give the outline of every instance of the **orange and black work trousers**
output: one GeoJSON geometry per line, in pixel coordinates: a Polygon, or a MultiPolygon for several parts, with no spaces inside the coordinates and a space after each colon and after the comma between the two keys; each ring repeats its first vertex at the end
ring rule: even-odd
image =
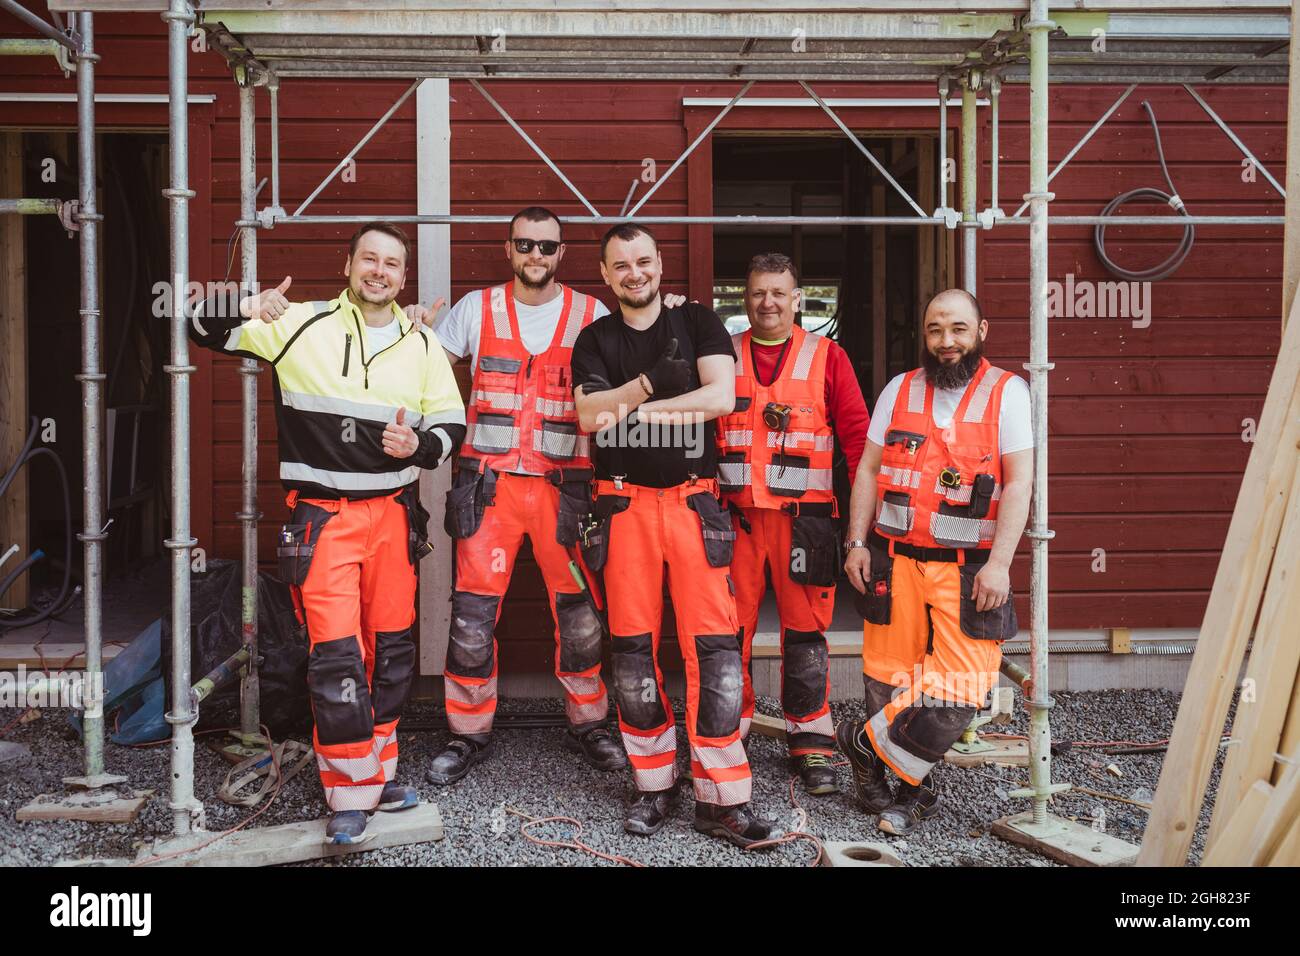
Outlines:
{"type": "Polygon", "coordinates": [[[675,719],[658,659],[665,578],[675,614],[677,637],[684,663],[686,726],[696,801],[729,807],[749,801],[751,793],[750,769],[739,731],[742,699],[742,672],[735,606],[728,573],[734,541],[729,515],[716,496],[716,482],[697,481],[663,489],[601,480],[597,482],[596,531],[583,548],[593,568],[603,566],[612,642],[613,681],[621,732],[638,790],[655,791],[671,788],[677,781],[675,719]]]}
{"type": "Polygon", "coordinates": [[[879,757],[905,781],[917,786],[960,736],[998,682],[1002,640],[1016,635],[1015,609],[1010,598],[1002,607],[979,613],[971,596],[974,578],[988,552],[965,552],[965,562],[920,560],[877,547],[873,537],[871,579],[865,601],[866,617],[863,646],[867,713],[865,733],[879,757]]]}
{"type": "MultiPolygon", "coordinates": [[[[456,561],[449,646],[444,672],[447,716],[452,733],[482,743],[489,739],[497,704],[498,663],[495,630],[519,550],[527,534],[544,580],[555,625],[555,672],[564,690],[568,723],[576,734],[604,724],[608,716],[608,694],[601,677],[601,623],[569,569],[578,552],[562,545],[556,540],[561,490],[545,477],[504,473],[491,475],[491,502],[483,502],[481,522],[473,533],[456,541],[456,561]]],[[[482,480],[484,476],[461,471],[456,481],[482,480]]]]}
{"type": "MultiPolygon", "coordinates": [[[[792,548],[793,515],[771,508],[745,508],[734,518],[737,535],[731,570],[741,633],[744,692],[741,725],[742,738],[747,735],[753,716],[755,699],[751,670],[751,653],[762,600],[766,589],[765,568],[770,567],[780,622],[782,665],[782,703],[790,755],[833,752],[833,726],[829,706],[828,650],[825,632],[830,623],[834,604],[834,584],[818,585],[798,583],[791,578],[809,570],[808,555],[792,548]]],[[[818,543],[838,554],[832,517],[824,519],[830,540],[818,543]]]]}
{"type": "Polygon", "coordinates": [[[378,805],[383,786],[394,778],[398,755],[397,726],[414,671],[416,650],[411,631],[415,613],[416,573],[409,553],[407,512],[394,495],[354,500],[299,499],[293,491],[287,500],[294,513],[284,533],[297,541],[298,572],[295,576],[292,557],[286,574],[283,546],[280,573],[298,588],[310,643],[307,672],[315,723],[314,744],[326,801],[331,811],[372,810],[378,805]]]}

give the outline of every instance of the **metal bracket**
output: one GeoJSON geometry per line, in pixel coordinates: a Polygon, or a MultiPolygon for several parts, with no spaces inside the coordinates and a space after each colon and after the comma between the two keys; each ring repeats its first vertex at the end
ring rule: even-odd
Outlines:
{"type": "Polygon", "coordinates": [[[1005,212],[1000,208],[995,207],[986,209],[977,213],[977,219],[982,229],[991,229],[997,219],[1005,217],[1005,212]]]}
{"type": "Polygon", "coordinates": [[[942,219],[946,228],[950,230],[957,229],[961,221],[961,212],[951,207],[944,206],[936,209],[933,214],[932,218],[937,219],[942,219]]]}
{"type": "Polygon", "coordinates": [[[59,206],[58,219],[70,238],[76,233],[80,231],[80,200],[69,200],[59,206]]]}

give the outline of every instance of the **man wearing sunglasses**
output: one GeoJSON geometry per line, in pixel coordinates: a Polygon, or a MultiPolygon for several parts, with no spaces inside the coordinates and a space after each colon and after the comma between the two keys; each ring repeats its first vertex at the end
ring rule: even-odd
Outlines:
{"type": "Polygon", "coordinates": [[[570,568],[577,555],[578,522],[590,507],[592,472],[587,436],[580,433],[571,384],[571,352],[580,331],[608,310],[597,300],[554,281],[565,250],[559,219],[545,207],[526,207],[513,217],[504,249],[515,277],[510,283],[472,292],[461,299],[435,331],[452,364],[468,356],[474,377],[467,412],[468,431],[448,500],[446,529],[457,542],[449,649],[443,676],[451,740],[430,766],[426,777],[438,786],[455,783],[487,755],[497,701],[498,666],[494,632],[520,545],[527,534],[543,577],[556,627],[555,672],[564,690],[569,731],[564,744],[594,767],[612,771],[626,767],[626,754],[607,729],[608,695],[600,674],[602,624],[570,568]]]}

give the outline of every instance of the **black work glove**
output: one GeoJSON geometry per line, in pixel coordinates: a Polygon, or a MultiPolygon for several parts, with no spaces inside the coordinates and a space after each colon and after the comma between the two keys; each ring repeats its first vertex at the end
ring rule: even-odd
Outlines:
{"type": "Polygon", "coordinates": [[[691,381],[691,367],[688,361],[676,357],[678,342],[674,336],[670,342],[664,353],[646,374],[652,390],[652,399],[660,399],[672,397],[684,393],[689,389],[691,381]]]}

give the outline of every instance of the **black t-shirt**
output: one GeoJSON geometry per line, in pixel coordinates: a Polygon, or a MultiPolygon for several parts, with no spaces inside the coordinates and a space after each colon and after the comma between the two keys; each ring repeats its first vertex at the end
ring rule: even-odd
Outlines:
{"type": "MultiPolygon", "coordinates": [[[[643,331],[626,325],[619,310],[597,319],[581,332],[575,343],[572,358],[573,383],[588,392],[605,387],[620,387],[653,368],[674,337],[678,340],[677,355],[691,365],[691,380],[688,391],[700,388],[696,360],[705,355],[734,355],[731,339],[719,317],[711,310],[692,302],[672,309],[662,309],[654,324],[643,331]]],[[[625,420],[593,437],[592,454],[596,476],[608,479],[618,474],[633,484],[662,488],[684,483],[692,476],[711,478],[716,476],[715,421],[710,420],[701,427],[637,424],[635,415],[631,426],[625,420]]]]}

